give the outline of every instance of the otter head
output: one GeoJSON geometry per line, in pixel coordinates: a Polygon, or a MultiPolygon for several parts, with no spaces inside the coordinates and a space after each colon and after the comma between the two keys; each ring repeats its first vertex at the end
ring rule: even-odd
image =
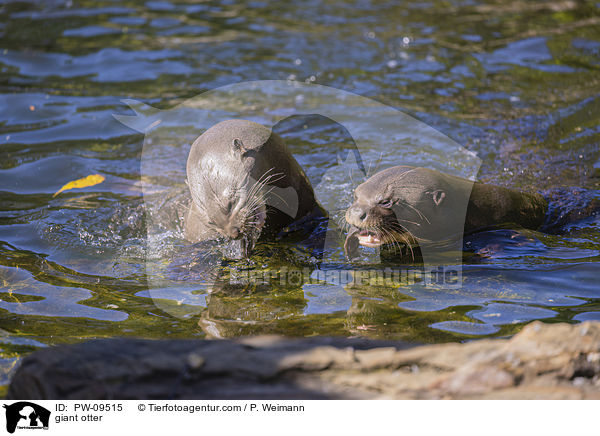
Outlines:
{"type": "Polygon", "coordinates": [[[205,217],[204,221],[206,229],[213,232],[229,241],[230,255],[247,257],[260,236],[264,226],[267,212],[265,200],[264,176],[260,182],[255,179],[239,170],[230,172],[216,171],[207,172],[207,181],[198,189],[194,190],[193,198],[196,208],[205,217]]]}
{"type": "Polygon", "coordinates": [[[463,202],[465,193],[467,202],[470,188],[468,181],[441,173],[425,168],[397,166],[379,172],[357,187],[354,192],[354,203],[346,210],[345,218],[351,228],[346,240],[346,252],[349,257],[359,244],[368,247],[378,247],[384,245],[391,245],[401,249],[404,245],[410,247],[418,243],[444,240],[464,227],[464,208],[452,206],[457,197],[463,202]],[[460,213],[462,209],[463,215],[461,219],[460,213]]]}
{"type": "Polygon", "coordinates": [[[215,236],[224,238],[229,242],[230,254],[234,257],[247,257],[258,239],[264,227],[267,214],[266,197],[269,191],[268,182],[277,176],[258,156],[262,146],[270,139],[271,131],[264,126],[244,120],[230,120],[218,124],[210,128],[196,140],[191,149],[187,165],[188,184],[193,202],[193,210],[202,227],[202,238],[215,236]]]}

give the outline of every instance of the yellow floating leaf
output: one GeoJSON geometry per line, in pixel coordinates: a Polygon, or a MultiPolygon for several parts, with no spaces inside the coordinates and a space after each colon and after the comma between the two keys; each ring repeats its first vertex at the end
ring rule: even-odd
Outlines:
{"type": "Polygon", "coordinates": [[[104,176],[98,174],[94,174],[83,178],[72,181],[66,184],[58,191],[52,196],[55,197],[60,193],[64,191],[79,188],[83,188],[93,186],[101,183],[105,180],[104,176]]]}

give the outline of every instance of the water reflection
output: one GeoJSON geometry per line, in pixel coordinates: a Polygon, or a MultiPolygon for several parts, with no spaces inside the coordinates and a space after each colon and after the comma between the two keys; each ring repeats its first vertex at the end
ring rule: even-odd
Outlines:
{"type": "MultiPolygon", "coordinates": [[[[463,288],[455,293],[430,287],[337,284],[321,281],[285,286],[222,284],[212,292],[202,284],[185,251],[169,265],[180,286],[149,286],[146,271],[147,254],[142,185],[180,179],[187,148],[201,129],[191,117],[178,117],[165,127],[165,135],[179,141],[160,157],[162,179],[142,180],[140,165],[143,137],[114,120],[113,114],[132,115],[122,98],[138,99],[166,111],[203,91],[244,81],[272,79],[317,83],[369,97],[409,113],[447,135],[483,160],[478,179],[532,191],[572,185],[589,192],[600,187],[597,168],[600,133],[600,84],[598,80],[600,8],[596,2],[458,2],[346,3],[340,0],[271,3],[249,2],[126,1],[62,2],[11,1],[0,4],[0,220],[0,318],[1,366],[8,372],[18,357],[37,347],[89,337],[126,335],[155,337],[226,336],[255,333],[360,335],[433,342],[512,334],[531,319],[578,322],[598,318],[600,291],[596,281],[599,266],[600,222],[594,218],[568,227],[557,236],[523,231],[487,233],[471,240],[463,271],[463,288]],[[51,197],[64,183],[91,174],[103,174],[105,183],[51,197]],[[162,300],[168,312],[156,306],[162,300]]],[[[343,132],[320,120],[290,119],[280,132],[314,184],[345,195],[353,188],[333,164],[346,143],[343,132]]],[[[318,266],[305,252],[266,249],[251,268],[276,270],[295,261],[312,272],[336,268],[335,262],[318,266]]],[[[381,146],[388,138],[367,129],[371,152],[365,151],[365,167],[381,158],[381,146]]],[[[272,105],[261,115],[261,121],[287,118],[289,105],[272,96],[272,105]]],[[[390,149],[382,158],[401,161],[406,158],[390,149]]],[[[164,235],[165,245],[176,245],[177,235],[164,235]]]]}

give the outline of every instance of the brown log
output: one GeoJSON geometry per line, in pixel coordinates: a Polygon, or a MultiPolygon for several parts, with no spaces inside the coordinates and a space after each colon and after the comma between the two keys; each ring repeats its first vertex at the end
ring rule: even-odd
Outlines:
{"type": "Polygon", "coordinates": [[[8,392],[8,399],[329,399],[366,399],[370,398],[415,399],[457,398],[568,399],[600,398],[600,321],[574,325],[534,322],[510,339],[478,340],[463,344],[445,344],[410,347],[406,344],[362,339],[322,338],[293,339],[271,336],[250,337],[233,340],[161,340],[105,339],[43,349],[26,357],[15,374],[8,392]]]}

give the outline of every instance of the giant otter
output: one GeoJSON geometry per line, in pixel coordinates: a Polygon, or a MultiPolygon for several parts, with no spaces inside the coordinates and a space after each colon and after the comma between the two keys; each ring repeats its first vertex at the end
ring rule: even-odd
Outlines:
{"type": "Polygon", "coordinates": [[[379,172],[357,187],[354,192],[354,203],[346,210],[345,219],[351,227],[345,242],[345,249],[348,259],[355,256],[358,245],[373,247],[387,245],[408,247],[447,240],[456,235],[490,228],[514,225],[530,229],[538,229],[548,224],[548,202],[541,194],[521,192],[502,187],[478,183],[425,168],[405,166],[395,166],[379,172]]]}
{"type": "Polygon", "coordinates": [[[247,120],[227,120],[214,125],[196,139],[191,148],[187,163],[187,181],[191,197],[191,203],[185,218],[185,236],[191,243],[219,238],[228,240],[234,247],[233,255],[247,257],[259,238],[275,234],[294,222],[307,217],[325,215],[316,200],[309,180],[280,137],[265,126],[247,120]]]}

